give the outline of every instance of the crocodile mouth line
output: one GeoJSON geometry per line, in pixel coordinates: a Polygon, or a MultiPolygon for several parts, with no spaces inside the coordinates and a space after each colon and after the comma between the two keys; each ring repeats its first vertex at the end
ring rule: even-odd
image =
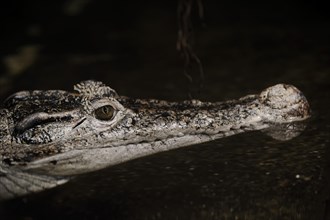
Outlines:
{"type": "Polygon", "coordinates": [[[37,90],[26,92],[19,92],[6,99],[4,107],[0,109],[0,182],[5,190],[0,189],[0,201],[3,197],[8,198],[44,190],[65,182],[55,176],[72,176],[93,171],[141,157],[186,146],[198,144],[241,133],[255,131],[260,131],[278,140],[289,140],[297,136],[304,130],[306,121],[311,115],[310,107],[305,97],[298,89],[291,85],[279,84],[265,89],[258,94],[244,96],[239,99],[222,102],[204,102],[196,100],[177,102],[170,102],[152,99],[137,99],[120,96],[112,89],[101,82],[88,80],[74,86],[75,92],[71,92],[59,90],[37,90]],[[25,180],[19,178],[23,175],[25,180]]]}

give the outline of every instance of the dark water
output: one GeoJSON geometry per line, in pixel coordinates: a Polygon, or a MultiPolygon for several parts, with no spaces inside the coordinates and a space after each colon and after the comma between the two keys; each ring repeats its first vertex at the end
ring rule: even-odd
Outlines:
{"type": "MultiPolygon", "coordinates": [[[[330,38],[329,19],[321,6],[310,5],[266,4],[217,4],[205,1],[207,27],[201,28],[196,21],[196,49],[205,67],[205,79],[203,91],[197,95],[199,76],[193,71],[194,84],[188,83],[182,72],[182,61],[175,50],[176,30],[176,4],[150,2],[145,5],[133,4],[129,6],[118,3],[108,4],[100,2],[90,3],[83,13],[76,16],[62,15],[62,2],[57,5],[42,5],[45,9],[36,8],[34,4],[21,6],[20,12],[38,14],[22,20],[12,17],[6,25],[7,31],[2,37],[8,43],[0,43],[5,50],[0,54],[3,60],[10,54],[14,54],[24,45],[41,44],[41,49],[37,61],[19,75],[5,74],[1,93],[2,98],[14,91],[25,89],[69,89],[78,81],[91,78],[101,80],[112,86],[120,94],[145,98],[149,97],[173,100],[187,99],[189,90],[198,98],[210,101],[230,99],[257,92],[268,86],[281,82],[293,84],[303,91],[312,106],[313,115],[304,132],[296,138],[284,142],[274,140],[260,132],[247,133],[203,144],[157,154],[77,177],[67,184],[48,191],[0,203],[0,219],[199,219],[330,219],[330,153],[329,149],[330,119],[329,107],[330,93],[330,38]],[[32,25],[39,25],[42,34],[33,37],[22,34],[32,25]]],[[[17,14],[18,9],[10,9],[17,14]]]]}

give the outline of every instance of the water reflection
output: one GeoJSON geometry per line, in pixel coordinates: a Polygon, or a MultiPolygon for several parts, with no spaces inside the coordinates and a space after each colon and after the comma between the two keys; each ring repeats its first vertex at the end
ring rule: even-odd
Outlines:
{"type": "Polygon", "coordinates": [[[301,122],[297,122],[278,124],[274,124],[270,127],[266,129],[262,130],[262,132],[268,135],[273,138],[273,139],[278,140],[286,141],[296,137],[302,133],[305,129],[307,125],[307,121],[303,121],[301,122]]]}

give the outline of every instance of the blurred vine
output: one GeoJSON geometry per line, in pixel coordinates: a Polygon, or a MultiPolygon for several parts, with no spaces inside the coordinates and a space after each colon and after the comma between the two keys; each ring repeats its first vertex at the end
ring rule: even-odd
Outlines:
{"type": "Polygon", "coordinates": [[[193,24],[192,19],[192,15],[197,9],[197,13],[200,20],[203,20],[204,16],[204,9],[203,5],[202,0],[179,0],[178,5],[177,11],[178,23],[178,31],[177,42],[176,47],[179,52],[183,58],[184,62],[184,75],[188,80],[190,84],[189,94],[188,94],[190,98],[193,98],[193,93],[194,91],[191,87],[197,84],[197,94],[199,94],[203,88],[204,84],[204,71],[202,63],[200,59],[195,52],[193,48],[194,41],[193,24]],[[199,79],[195,80],[192,73],[195,71],[194,66],[197,66],[197,70],[199,74],[199,79]]]}

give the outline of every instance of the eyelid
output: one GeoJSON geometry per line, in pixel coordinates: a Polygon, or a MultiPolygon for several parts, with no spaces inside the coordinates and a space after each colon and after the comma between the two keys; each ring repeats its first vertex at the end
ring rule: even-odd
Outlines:
{"type": "Polygon", "coordinates": [[[113,107],[115,109],[113,110],[120,111],[124,111],[125,109],[116,99],[110,98],[106,98],[108,99],[103,99],[96,101],[93,103],[92,104],[94,110],[95,110],[103,106],[109,105],[113,107]]]}

